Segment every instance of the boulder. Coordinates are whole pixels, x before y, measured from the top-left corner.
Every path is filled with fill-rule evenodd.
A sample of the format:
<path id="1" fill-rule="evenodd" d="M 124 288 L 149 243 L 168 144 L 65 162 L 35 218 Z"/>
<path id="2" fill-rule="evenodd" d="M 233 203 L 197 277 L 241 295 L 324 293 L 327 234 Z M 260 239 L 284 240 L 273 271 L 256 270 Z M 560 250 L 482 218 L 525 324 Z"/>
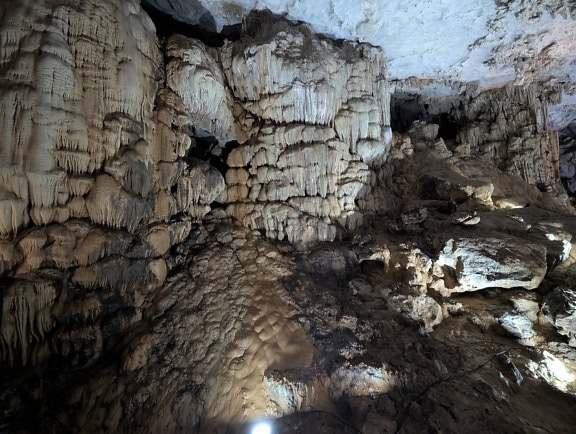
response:
<path id="1" fill-rule="evenodd" d="M 568 344 L 573 347 L 576 347 L 576 291 L 569 288 L 558 287 L 545 297 L 542 311 L 560 334 L 569 338 Z"/>
<path id="2" fill-rule="evenodd" d="M 521 287 L 527 289 L 535 289 L 542 281 L 547 270 L 546 249 L 541 245 L 514 238 L 461 238 L 447 240 L 436 259 L 434 268 L 437 276 L 443 278 L 443 285 L 435 286 L 444 296 L 455 293 L 479 290 L 492 287 L 505 288 Z"/>
<path id="3" fill-rule="evenodd" d="M 500 316 L 499 321 L 502 328 L 508 333 L 514 337 L 521 339 L 527 339 L 531 338 L 534 334 L 532 327 L 532 323 L 528 317 L 522 313 L 511 312 L 507 312 Z"/>

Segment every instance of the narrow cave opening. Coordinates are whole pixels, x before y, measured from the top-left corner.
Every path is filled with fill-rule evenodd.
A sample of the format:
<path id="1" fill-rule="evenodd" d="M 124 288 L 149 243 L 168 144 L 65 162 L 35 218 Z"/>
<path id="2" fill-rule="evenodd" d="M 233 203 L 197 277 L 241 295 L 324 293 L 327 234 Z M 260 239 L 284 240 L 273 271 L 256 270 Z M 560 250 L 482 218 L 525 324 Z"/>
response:
<path id="1" fill-rule="evenodd" d="M 459 130 L 459 125 L 456 120 L 451 114 L 447 113 L 440 113 L 437 117 L 437 121 L 433 121 L 439 125 L 439 136 L 446 140 L 456 140 Z"/>
<path id="2" fill-rule="evenodd" d="M 401 133 L 406 133 L 410 128 L 413 122 L 417 120 L 429 121 L 429 115 L 421 102 L 419 97 L 415 95 L 399 94 L 391 94 L 391 124 L 392 130 Z"/>
<path id="3" fill-rule="evenodd" d="M 385 268 L 384 262 L 381 260 L 365 260 L 360 263 L 360 268 L 362 272 L 368 274 L 368 273 L 379 272 L 383 272 Z"/>
<path id="4" fill-rule="evenodd" d="M 211 163 L 211 160 L 214 156 L 214 152 L 218 145 L 218 140 L 213 136 L 208 133 L 203 133 L 198 130 L 196 130 L 191 126 L 189 134 L 192 139 L 192 144 L 185 158 L 186 162 L 190 163 L 192 159 L 196 159 L 206 161 Z"/>
<path id="5" fill-rule="evenodd" d="M 215 168 L 224 176 L 229 168 L 227 161 L 229 155 L 231 151 L 241 145 L 236 140 L 230 141 L 222 145 L 216 138 L 208 132 L 190 127 L 189 135 L 192 137 L 193 143 L 184 160 L 191 165 L 193 159 L 205 161 Z"/>
<path id="6" fill-rule="evenodd" d="M 153 1 L 142 1 L 142 7 L 150 17 L 155 24 L 157 34 L 160 39 L 168 37 L 175 34 L 180 34 L 187 37 L 197 39 L 201 41 L 208 46 L 213 47 L 222 47 L 226 40 L 235 40 L 239 39 L 241 30 L 241 24 L 224 26 L 220 32 L 217 31 L 216 24 L 213 16 L 207 10 L 199 11 L 196 15 L 200 17 L 198 20 L 198 24 L 194 25 L 177 20 L 172 16 L 160 10 L 155 6 Z"/>
<path id="7" fill-rule="evenodd" d="M 438 136 L 446 140 L 456 140 L 460 127 L 458 120 L 450 112 L 436 112 L 437 108 L 428 103 L 425 103 L 420 95 L 416 95 L 399 93 L 391 95 L 391 126 L 394 131 L 401 133 L 407 133 L 414 121 L 422 121 L 439 125 L 439 129 Z"/>

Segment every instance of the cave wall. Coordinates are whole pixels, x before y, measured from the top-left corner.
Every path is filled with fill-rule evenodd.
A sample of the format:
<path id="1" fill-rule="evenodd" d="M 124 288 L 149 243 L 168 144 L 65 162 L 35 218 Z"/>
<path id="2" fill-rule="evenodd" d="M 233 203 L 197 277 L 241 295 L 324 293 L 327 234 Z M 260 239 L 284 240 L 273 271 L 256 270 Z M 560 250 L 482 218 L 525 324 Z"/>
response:
<path id="1" fill-rule="evenodd" d="M 544 190 L 562 192 L 562 188 L 559 184 L 559 145 L 557 132 L 548 129 L 548 120 L 547 107 L 558 100 L 558 94 L 544 89 L 536 83 L 526 86 L 516 86 L 508 85 L 501 88 L 485 92 L 465 99 L 460 107 L 454 110 L 453 115 L 462 126 L 459 133 L 459 143 L 466 143 L 470 148 L 471 155 L 493 162 L 502 171 L 519 176 L 527 183 L 537 185 Z"/>
<path id="2" fill-rule="evenodd" d="M 74 367 L 88 364 L 99 356 L 107 339 L 138 320 L 174 264 L 167 255 L 171 247 L 184 241 L 215 200 L 225 207 L 224 215 L 232 216 L 249 228 L 264 230 L 269 237 L 305 243 L 335 239 L 338 225 L 352 230 L 362 222 L 362 210 L 358 203 L 375 183 L 372 167 L 385 160 L 392 137 L 389 125 L 389 95 L 383 51 L 372 46 L 346 42 L 339 44 L 316 37 L 306 27 L 274 22 L 267 14 L 258 16 L 242 41 L 228 43 L 221 49 L 209 48 L 200 41 L 174 35 L 161 48 L 152 22 L 137 2 L 68 4 L 47 1 L 40 7 L 27 3 L 1 9 L 4 57 L 0 66 L 2 117 L 1 269 L 4 291 L 1 336 L 1 357 L 9 365 L 36 364 L 53 356 L 67 359 Z M 213 166 L 188 156 L 189 149 L 197 147 L 194 132 L 213 135 L 219 145 L 210 152 L 219 157 L 230 140 L 240 145 L 228 152 L 225 179 Z"/>
<path id="3" fill-rule="evenodd" d="M 67 316 L 70 303 L 75 305 L 91 346 L 101 347 L 102 336 L 137 320 L 150 293 L 161 286 L 172 266 L 166 252 L 186 239 L 193 227 L 217 204 L 216 216 L 229 217 L 249 228 L 263 231 L 268 237 L 305 246 L 353 233 L 369 215 L 394 211 L 402 194 L 390 187 L 395 158 L 388 158 L 393 142 L 390 124 L 390 89 L 383 50 L 369 45 L 321 38 L 301 24 L 293 24 L 262 12 L 251 15 L 245 22 L 241 38 L 216 48 L 183 36 L 172 36 L 160 45 L 152 21 L 136 2 L 67 4 L 47 1 L 39 8 L 25 2 L 16 7 L 1 6 L 3 57 L 0 67 L 2 116 L 2 188 L 0 228 L 5 297 L 3 302 L 2 357 L 14 364 L 40 360 L 52 353 L 68 353 L 51 342 L 58 333 L 51 328 L 66 329 L 56 317 Z M 451 152 L 442 141 L 437 152 L 484 159 L 528 182 L 558 194 L 558 136 L 546 130 L 546 107 L 535 86 L 506 88 L 474 94 L 451 113 L 463 127 Z M 221 160 L 224 176 L 206 162 L 190 158 L 189 151 L 203 145 L 194 135 L 211 135 L 217 144 L 205 153 Z M 135 282 L 142 282 L 136 293 L 131 289 Z M 427 140 L 436 140 L 436 129 Z"/>
<path id="4" fill-rule="evenodd" d="M 336 237 L 337 226 L 353 231 L 362 221 L 362 209 L 358 203 L 375 184 L 373 167 L 385 161 L 392 139 L 389 111 L 390 94 L 386 73 L 386 61 L 382 50 L 368 45 L 345 42 L 340 45 L 312 34 L 305 25 L 296 26 L 281 22 L 274 24 L 264 22 L 247 23 L 249 33 L 237 42 L 226 44 L 222 50 L 222 62 L 228 82 L 241 108 L 239 120 L 249 127 L 250 140 L 232 151 L 228 157 L 227 188 L 221 198 L 227 204 L 227 212 L 249 227 L 264 230 L 269 237 L 297 242 L 331 241 Z"/>
<path id="5" fill-rule="evenodd" d="M 204 163 L 186 164 L 183 159 L 192 141 L 181 129 L 190 119 L 180 98 L 163 85 L 162 58 L 153 23 L 137 2 L 90 2 L 64 4 L 47 1 L 40 5 L 30 2 L 0 6 L 3 52 L 0 93 L 2 140 L 0 164 L 2 181 L 1 219 L 3 308 L 1 334 L 3 360 L 20 365 L 38 362 L 52 353 L 70 359 L 73 364 L 84 364 L 100 353 L 103 335 L 110 335 L 140 317 L 146 294 L 163 284 L 168 269 L 162 257 L 172 244 L 183 241 L 190 231 L 191 221 L 203 217 L 215 196 L 225 187 L 222 175 Z"/>
<path id="6" fill-rule="evenodd" d="M 293 266 L 257 234 L 304 248 L 342 237 L 352 238 L 364 222 L 377 215 L 396 213 L 400 223 L 390 227 L 401 238 L 412 230 L 422 231 L 421 200 L 432 208 L 452 207 L 469 199 L 491 207 L 493 192 L 562 208 L 562 192 L 557 189 L 558 137 L 546 129 L 546 107 L 535 87 L 509 87 L 472 95 L 451 112 L 461 127 L 457 141 L 443 140 L 436 125 L 416 122 L 405 135 L 392 134 L 390 123 L 390 86 L 384 50 L 367 44 L 326 39 L 311 32 L 307 26 L 256 13 L 246 20 L 240 38 L 216 48 L 178 34 L 159 41 L 152 21 L 136 1 L 70 2 L 47 0 L 40 4 L 27 1 L 15 5 L 0 4 L 0 135 L 0 286 L 3 295 L 0 322 L 0 361 L 8 374 L 31 367 L 57 366 L 64 373 L 97 365 L 107 353 L 125 346 L 117 373 L 88 381 L 90 400 L 81 400 L 72 389 L 67 404 L 80 410 L 68 423 L 80 430 L 129 429 L 131 421 L 120 417 L 137 413 L 141 425 L 146 412 L 162 415 L 143 430 L 197 428 L 199 414 L 216 425 L 222 412 L 229 411 L 226 422 L 245 420 L 246 408 L 281 415 L 313 405 L 302 402 L 266 409 L 274 390 L 261 387 L 268 367 L 308 367 L 315 350 L 297 321 L 283 285 Z M 426 293 L 428 285 L 449 295 L 469 287 L 444 285 L 449 280 L 418 247 L 408 246 L 394 259 L 400 268 L 412 260 L 426 263 L 408 277 L 418 284 L 418 296 L 401 294 L 394 298 L 399 310 L 421 304 L 427 331 L 442 321 L 442 307 Z M 513 286 L 526 280 L 530 289 L 540 283 L 547 269 L 545 250 L 531 245 L 518 256 L 536 256 L 522 276 L 505 284 Z M 343 378 L 313 380 L 330 385 L 335 399 L 351 387 Z M 243 225 L 213 237 L 206 248 L 207 226 L 214 233 L 215 221 Z M 478 158 L 520 178 L 509 177 L 465 163 Z M 256 358 L 255 349 L 235 344 L 238 337 L 266 355 L 255 368 L 244 362 Z M 153 333 L 137 332 L 152 316 L 159 321 Z M 182 283 L 170 278 L 189 268 L 191 280 Z M 201 245 L 207 249 L 191 263 L 186 254 Z M 442 265 L 455 265 L 447 241 Z M 139 336 L 130 346 L 121 340 L 129 330 Z M 159 384 L 165 387 L 165 401 L 154 401 Z M 151 399 L 136 410 L 129 407 L 142 396 Z M 385 256 L 384 250 L 367 255 L 370 261 Z M 520 179 L 554 193 L 547 196 Z M 191 154 L 219 162 L 219 169 Z M 201 149 L 207 136 L 214 142 L 210 149 Z M 162 368 L 150 375 L 148 366 L 155 363 Z M 187 368 L 186 387 L 181 387 L 182 370 Z M 428 198 L 429 184 L 440 185 Z M 286 381 L 270 375 L 269 384 Z M 487 242 L 480 254 L 495 247 Z"/>

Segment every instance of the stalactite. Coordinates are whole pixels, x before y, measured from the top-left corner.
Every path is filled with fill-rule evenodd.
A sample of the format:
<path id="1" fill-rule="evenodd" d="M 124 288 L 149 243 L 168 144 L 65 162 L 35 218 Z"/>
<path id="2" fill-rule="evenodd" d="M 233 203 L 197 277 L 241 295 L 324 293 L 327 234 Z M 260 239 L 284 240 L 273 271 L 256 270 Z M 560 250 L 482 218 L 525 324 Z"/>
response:
<path id="1" fill-rule="evenodd" d="M 232 151 L 228 157 L 227 190 L 217 199 L 228 203 L 227 212 L 253 228 L 264 229 L 269 236 L 297 241 L 301 235 L 307 240 L 328 240 L 336 234 L 336 225 L 352 228 L 358 224 L 359 203 L 372 207 L 363 190 L 370 189 L 370 167 L 384 163 L 388 154 L 392 138 L 390 127 L 390 89 L 386 77 L 386 63 L 382 49 L 345 41 L 341 47 L 313 36 L 302 26 L 292 26 L 280 21 L 258 29 L 248 41 L 227 42 L 221 50 L 222 65 L 233 94 L 244 109 L 239 122 L 248 114 L 262 120 L 248 135 L 254 138 Z M 249 201 L 268 203 L 273 206 L 247 207 Z M 363 161 L 350 168 L 353 160 Z M 319 227 L 316 236 L 313 227 Z M 274 205 L 283 202 L 289 205 Z"/>
<path id="2" fill-rule="evenodd" d="M 30 360 L 33 347 L 44 339 L 47 332 L 51 330 L 54 321 L 51 312 L 52 306 L 56 299 L 57 289 L 48 281 L 32 277 L 30 279 L 20 280 L 6 288 L 2 302 L 2 320 L 0 338 L 0 357 L 12 365 L 18 364 L 27 365 Z"/>

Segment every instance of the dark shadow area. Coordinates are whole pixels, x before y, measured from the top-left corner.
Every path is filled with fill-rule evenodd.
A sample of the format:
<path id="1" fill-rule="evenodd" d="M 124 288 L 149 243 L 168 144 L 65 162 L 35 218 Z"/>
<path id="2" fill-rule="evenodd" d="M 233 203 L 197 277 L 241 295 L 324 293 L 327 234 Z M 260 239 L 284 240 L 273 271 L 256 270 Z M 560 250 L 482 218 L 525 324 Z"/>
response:
<path id="1" fill-rule="evenodd" d="M 439 136 L 445 140 L 455 140 L 461 125 L 455 117 L 450 113 L 433 113 L 429 104 L 423 102 L 419 95 L 399 94 L 393 94 L 391 97 L 391 126 L 394 131 L 401 133 L 406 133 L 410 128 L 413 122 L 418 120 L 439 125 Z"/>
<path id="2" fill-rule="evenodd" d="M 455 118 L 451 115 L 447 113 L 442 113 L 437 116 L 437 121 L 433 121 L 439 125 L 439 136 L 445 139 L 453 140 L 456 139 L 460 128 Z"/>
<path id="3" fill-rule="evenodd" d="M 192 160 L 200 160 L 205 161 L 215 168 L 224 176 L 229 168 L 227 161 L 228 157 L 232 150 L 240 146 L 240 144 L 235 140 L 228 142 L 222 147 L 221 146 L 216 138 L 208 133 L 204 134 L 199 134 L 199 130 L 195 130 L 191 127 L 189 134 L 192 138 L 194 144 L 190 148 L 184 160 L 189 164 L 191 164 Z"/>
<path id="4" fill-rule="evenodd" d="M 384 262 L 380 260 L 365 260 L 360 263 L 360 266 L 363 273 L 380 272 L 384 272 Z"/>
<path id="5" fill-rule="evenodd" d="M 211 158 L 213 157 L 212 151 L 216 148 L 218 144 L 218 140 L 213 136 L 208 135 L 200 136 L 196 136 L 192 135 L 194 145 L 191 146 L 185 158 L 186 163 L 190 163 L 190 159 L 197 159 L 209 162 L 212 164 Z"/>
<path id="6" fill-rule="evenodd" d="M 229 154 L 235 149 L 241 145 L 236 140 L 232 140 L 234 141 L 227 142 L 224 146 L 219 157 L 212 157 L 210 160 L 210 164 L 214 166 L 224 177 L 229 167 L 227 163 Z"/>
<path id="7" fill-rule="evenodd" d="M 559 131 L 559 149 L 560 153 L 559 170 L 559 177 L 568 195 L 576 197 L 576 125 L 576 121 L 571 123 L 566 127 Z"/>
<path id="8" fill-rule="evenodd" d="M 160 10 L 148 1 L 144 1 L 142 4 L 143 9 L 149 14 L 156 27 L 158 37 L 168 37 L 175 34 L 180 34 L 190 38 L 198 39 L 208 46 L 213 47 L 220 47 L 224 44 L 225 40 L 236 40 L 240 37 L 241 25 L 225 26 L 221 32 L 217 32 L 215 21 L 212 15 L 200 5 L 193 6 L 199 10 L 197 16 L 201 16 L 197 24 L 193 25 L 178 20 L 172 15 Z"/>
<path id="9" fill-rule="evenodd" d="M 406 133 L 410 128 L 413 122 L 417 120 L 430 121 L 431 117 L 428 113 L 418 97 L 413 95 L 397 94 L 393 94 L 391 97 L 391 124 L 392 130 L 401 133 Z"/>

